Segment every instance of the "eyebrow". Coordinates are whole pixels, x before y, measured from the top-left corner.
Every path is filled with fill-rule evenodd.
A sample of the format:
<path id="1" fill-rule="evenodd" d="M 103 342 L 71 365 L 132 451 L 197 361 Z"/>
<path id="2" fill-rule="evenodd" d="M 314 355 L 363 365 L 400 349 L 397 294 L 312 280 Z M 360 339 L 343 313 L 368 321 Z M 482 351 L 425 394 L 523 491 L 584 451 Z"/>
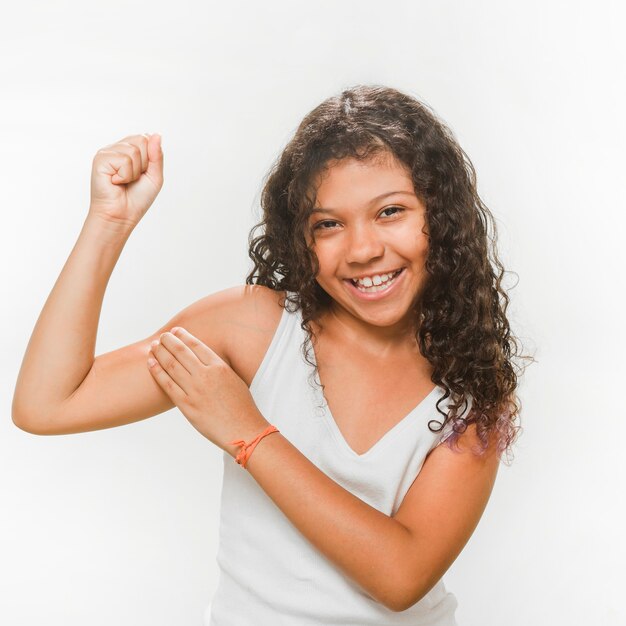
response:
<path id="1" fill-rule="evenodd" d="M 376 197 L 371 199 L 370 204 L 374 203 L 389 196 L 402 194 L 406 195 L 415 196 L 414 192 L 404 191 L 390 191 L 382 194 Z M 318 213 L 327 213 L 334 214 L 338 212 L 337 210 L 330 208 L 315 207 L 311 210 L 311 214 Z"/>

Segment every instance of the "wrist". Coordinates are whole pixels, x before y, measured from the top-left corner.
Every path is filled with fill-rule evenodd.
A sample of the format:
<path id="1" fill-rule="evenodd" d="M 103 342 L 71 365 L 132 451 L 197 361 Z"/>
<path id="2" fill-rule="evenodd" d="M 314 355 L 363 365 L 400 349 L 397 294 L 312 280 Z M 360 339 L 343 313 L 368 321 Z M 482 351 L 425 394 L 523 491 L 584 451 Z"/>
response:
<path id="1" fill-rule="evenodd" d="M 228 441 L 224 446 L 224 450 L 229 453 L 236 461 L 236 457 L 242 453 L 252 444 L 254 448 L 251 448 L 253 453 L 257 445 L 262 445 L 265 438 L 271 434 L 267 432 L 271 427 L 276 428 L 261 415 L 260 418 L 243 429 L 239 431 L 239 434 Z M 256 445 L 254 443 L 257 438 Z"/>
<path id="2" fill-rule="evenodd" d="M 93 213 L 89 213 L 84 222 L 82 232 L 104 243 L 116 245 L 125 243 L 134 229 L 134 225 L 127 223 L 112 221 Z"/>

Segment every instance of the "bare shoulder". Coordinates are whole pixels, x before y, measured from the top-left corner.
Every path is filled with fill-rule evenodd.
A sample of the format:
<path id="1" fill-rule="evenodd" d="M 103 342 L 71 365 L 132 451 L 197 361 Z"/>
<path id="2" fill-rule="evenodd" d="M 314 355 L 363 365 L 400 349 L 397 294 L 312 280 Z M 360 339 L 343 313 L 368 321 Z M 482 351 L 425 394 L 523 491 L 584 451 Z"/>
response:
<path id="1" fill-rule="evenodd" d="M 249 387 L 265 355 L 279 323 L 283 310 L 285 291 L 275 291 L 262 285 L 242 285 L 221 292 L 224 299 L 219 308 L 220 312 L 219 326 L 222 335 L 221 340 L 222 356 Z"/>

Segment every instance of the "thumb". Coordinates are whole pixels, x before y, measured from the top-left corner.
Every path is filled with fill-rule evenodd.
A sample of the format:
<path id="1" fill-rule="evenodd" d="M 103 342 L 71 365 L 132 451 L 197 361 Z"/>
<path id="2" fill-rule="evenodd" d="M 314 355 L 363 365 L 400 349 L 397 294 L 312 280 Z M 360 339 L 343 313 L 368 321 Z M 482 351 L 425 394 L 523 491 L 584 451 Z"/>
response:
<path id="1" fill-rule="evenodd" d="M 161 136 L 159 133 L 150 135 L 147 148 L 148 162 L 148 166 L 145 173 L 151 178 L 159 178 L 162 176 L 163 164 L 163 156 L 161 140 Z"/>

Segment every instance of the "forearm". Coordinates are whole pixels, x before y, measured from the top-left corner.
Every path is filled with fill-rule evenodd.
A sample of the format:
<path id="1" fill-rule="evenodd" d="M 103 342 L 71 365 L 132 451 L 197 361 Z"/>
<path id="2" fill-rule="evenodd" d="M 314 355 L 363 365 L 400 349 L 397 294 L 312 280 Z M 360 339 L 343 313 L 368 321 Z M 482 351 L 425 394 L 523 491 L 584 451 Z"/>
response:
<path id="1" fill-rule="evenodd" d="M 102 218 L 89 216 L 84 223 L 76 243 L 43 307 L 29 340 L 18 376 L 13 399 L 12 413 L 15 424 L 27 426 L 30 421 L 53 410 L 77 389 L 88 373 L 94 361 L 97 330 L 105 290 L 115 265 L 132 230 L 107 223 Z"/>
<path id="2" fill-rule="evenodd" d="M 246 469 L 286 516 L 310 542 L 374 599 L 393 610 L 402 602 L 404 581 L 402 577 L 400 565 L 410 545 L 410 533 L 404 526 L 392 518 L 372 507 L 342 487 L 325 474 L 284 437 L 278 432 L 262 438 L 246 464 Z"/>

